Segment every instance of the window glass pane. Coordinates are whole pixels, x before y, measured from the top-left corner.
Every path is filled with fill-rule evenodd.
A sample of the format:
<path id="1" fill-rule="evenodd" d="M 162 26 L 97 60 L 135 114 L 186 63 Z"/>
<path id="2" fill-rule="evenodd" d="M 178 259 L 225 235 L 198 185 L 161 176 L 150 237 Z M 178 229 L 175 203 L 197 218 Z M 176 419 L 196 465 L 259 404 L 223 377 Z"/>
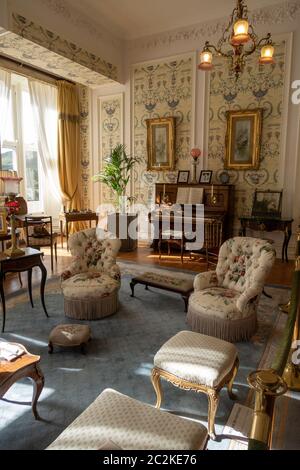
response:
<path id="1" fill-rule="evenodd" d="M 1 170 L 10 170 L 17 171 L 16 154 L 15 149 L 3 148 L 1 150 Z"/>
<path id="2" fill-rule="evenodd" d="M 13 99 L 15 99 L 15 95 L 14 91 L 11 95 L 8 106 L 8 111 L 6 118 L 4 122 L 4 128 L 0 129 L 0 133 L 2 137 L 2 140 L 13 142 L 16 140 L 15 129 L 13 113 Z M 4 105 L 6 100 L 7 99 L 3 98 L 1 99 L 0 100 L 0 109 L 7 109 Z"/>
<path id="3" fill-rule="evenodd" d="M 38 162 L 38 155 L 37 151 L 33 150 L 26 150 L 25 153 L 26 178 L 26 197 L 28 201 L 39 201 L 40 197 L 39 179 Z"/>

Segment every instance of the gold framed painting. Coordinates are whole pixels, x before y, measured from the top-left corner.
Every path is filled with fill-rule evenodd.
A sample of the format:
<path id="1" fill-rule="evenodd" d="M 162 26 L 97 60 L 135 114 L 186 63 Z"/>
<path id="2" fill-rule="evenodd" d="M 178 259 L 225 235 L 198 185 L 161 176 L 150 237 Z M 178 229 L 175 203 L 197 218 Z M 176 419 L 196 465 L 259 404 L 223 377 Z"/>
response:
<path id="1" fill-rule="evenodd" d="M 147 129 L 147 153 L 148 159 L 147 170 L 169 171 L 174 170 L 175 166 L 175 117 L 168 117 L 166 118 L 162 118 L 146 119 Z"/>
<path id="2" fill-rule="evenodd" d="M 224 167 L 227 169 L 246 170 L 259 168 L 260 158 L 262 124 L 263 108 L 256 108 L 258 109 L 239 111 L 229 111 L 226 113 L 227 119 L 226 146 L 225 161 Z"/>

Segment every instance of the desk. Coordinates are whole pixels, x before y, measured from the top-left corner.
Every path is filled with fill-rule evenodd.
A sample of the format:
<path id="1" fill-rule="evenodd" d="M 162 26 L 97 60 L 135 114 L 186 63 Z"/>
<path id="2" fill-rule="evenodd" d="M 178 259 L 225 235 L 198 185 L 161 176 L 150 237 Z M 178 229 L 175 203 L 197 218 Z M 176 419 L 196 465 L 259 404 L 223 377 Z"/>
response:
<path id="1" fill-rule="evenodd" d="M 31 406 L 35 419 L 39 419 L 39 416 L 36 407 L 38 399 L 44 386 L 44 376 L 38 365 L 40 360 L 40 356 L 30 354 L 23 345 L 18 344 L 24 351 L 23 355 L 12 361 L 6 361 L 0 362 L 0 398 L 2 398 L 12 385 L 19 380 L 26 377 L 30 378 L 33 382 L 34 386 Z"/>
<path id="2" fill-rule="evenodd" d="M 61 241 L 61 246 L 63 249 L 63 222 L 65 222 L 66 232 L 67 247 L 68 247 L 68 243 L 69 235 L 68 225 L 70 222 L 89 221 L 89 225 L 91 229 L 91 223 L 93 220 L 96 221 L 96 226 L 98 222 L 98 215 L 94 212 L 90 212 L 86 211 L 88 212 L 65 212 L 59 216 L 60 223 Z"/>
<path id="3" fill-rule="evenodd" d="M 42 274 L 40 290 L 41 301 L 46 315 L 48 317 L 44 299 L 44 291 L 47 275 L 47 271 L 42 261 L 42 257 L 43 253 L 35 249 L 26 247 L 24 250 L 26 254 L 12 258 L 7 257 L 4 253 L 0 253 L 0 294 L 2 302 L 3 315 L 2 332 L 4 332 L 6 316 L 6 308 L 3 282 L 4 283 L 5 274 L 9 272 L 22 272 L 27 271 L 28 275 L 28 287 L 31 306 L 34 308 L 32 296 L 32 271 L 33 267 L 38 266 L 40 269 Z"/>
<path id="4" fill-rule="evenodd" d="M 284 260 L 288 263 L 288 246 L 292 233 L 292 227 L 293 219 L 284 219 L 252 216 L 246 217 L 240 217 L 241 226 L 240 233 L 241 236 L 246 236 L 246 232 L 247 228 L 258 231 L 265 231 L 270 232 L 275 231 L 279 231 L 283 232 L 284 236 L 282 248 L 282 263 Z"/>

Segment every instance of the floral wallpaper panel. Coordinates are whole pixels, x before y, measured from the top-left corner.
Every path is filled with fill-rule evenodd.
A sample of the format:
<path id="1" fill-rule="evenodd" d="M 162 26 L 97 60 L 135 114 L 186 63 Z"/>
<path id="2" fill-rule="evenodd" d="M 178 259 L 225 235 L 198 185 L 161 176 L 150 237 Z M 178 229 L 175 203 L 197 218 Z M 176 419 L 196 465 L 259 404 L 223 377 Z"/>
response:
<path id="1" fill-rule="evenodd" d="M 278 179 L 280 160 L 281 130 L 282 120 L 283 92 L 285 69 L 285 43 L 283 42 L 276 46 L 275 65 L 259 66 L 258 61 L 258 54 L 249 57 L 243 74 L 237 81 L 230 75 L 228 67 L 222 58 L 216 58 L 214 62 L 214 68 L 211 73 L 210 92 L 209 136 L 208 155 L 208 168 L 214 171 L 214 181 L 219 182 L 219 175 L 224 169 L 226 122 L 226 111 L 263 108 L 262 142 L 260 157 L 260 166 L 258 170 L 230 170 L 230 183 L 235 185 L 236 193 L 235 210 L 236 224 L 240 215 L 250 215 L 255 188 L 266 189 L 280 189 Z"/>
<path id="2" fill-rule="evenodd" d="M 134 178 L 134 195 L 139 203 L 143 203 L 149 206 L 154 202 L 155 190 L 155 183 L 160 181 L 168 183 L 173 183 L 177 181 L 177 171 L 171 172 L 163 172 L 147 171 L 147 132 L 145 119 L 174 116 L 176 120 L 176 148 L 175 153 L 176 169 L 189 169 L 189 153 L 191 148 L 192 128 L 194 122 L 193 103 L 195 63 L 195 54 L 191 53 L 178 56 L 171 58 L 134 65 L 132 69 L 133 95 L 133 153 L 141 158 L 141 163 L 135 167 Z"/>
<path id="3" fill-rule="evenodd" d="M 100 170 L 105 164 L 105 160 L 110 154 L 112 149 L 117 145 L 123 142 L 123 94 L 113 95 L 99 98 L 99 132 Z M 100 185 L 101 197 L 100 199 L 102 203 L 115 203 L 115 195 L 105 184 L 95 183 Z"/>
<path id="4" fill-rule="evenodd" d="M 79 180 L 82 203 L 82 209 L 91 209 L 90 204 L 91 175 L 90 146 L 90 110 L 89 89 L 84 86 L 80 85 L 76 88 L 78 89 L 80 112 L 80 182 Z"/>

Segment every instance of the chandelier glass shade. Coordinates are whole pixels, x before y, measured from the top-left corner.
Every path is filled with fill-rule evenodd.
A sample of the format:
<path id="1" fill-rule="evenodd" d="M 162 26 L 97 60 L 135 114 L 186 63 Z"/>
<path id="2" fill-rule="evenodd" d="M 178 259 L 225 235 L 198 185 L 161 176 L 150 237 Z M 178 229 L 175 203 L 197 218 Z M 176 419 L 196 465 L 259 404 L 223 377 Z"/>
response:
<path id="1" fill-rule="evenodd" d="M 207 40 L 200 55 L 200 62 L 198 66 L 199 70 L 210 71 L 213 67 L 213 54 L 229 59 L 231 68 L 237 79 L 243 71 L 246 63 L 246 59 L 256 51 L 260 50 L 260 57 L 259 62 L 261 65 L 274 63 L 273 55 L 275 54 L 270 32 L 263 38 L 259 39 L 248 19 L 248 9 L 245 4 L 245 0 L 237 0 L 237 4 L 231 15 L 229 23 L 220 39 L 216 45 L 211 44 Z"/>

